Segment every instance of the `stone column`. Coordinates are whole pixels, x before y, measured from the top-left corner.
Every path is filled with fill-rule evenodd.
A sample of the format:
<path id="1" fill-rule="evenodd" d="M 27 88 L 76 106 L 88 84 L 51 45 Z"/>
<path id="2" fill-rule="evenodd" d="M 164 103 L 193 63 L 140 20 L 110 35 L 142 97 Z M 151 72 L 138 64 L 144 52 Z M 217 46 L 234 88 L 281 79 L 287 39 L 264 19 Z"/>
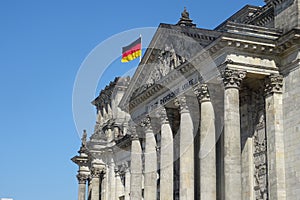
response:
<path id="1" fill-rule="evenodd" d="M 216 138 L 215 127 L 215 118 L 214 109 L 210 99 L 208 88 L 206 84 L 196 86 L 195 91 L 196 95 L 197 95 L 201 105 L 200 124 L 200 148 L 199 157 L 200 165 L 199 163 L 200 169 L 200 200 L 216 200 L 216 152 L 215 147 L 216 143 L 215 136 Z"/>
<path id="2" fill-rule="evenodd" d="M 106 170 L 103 170 L 103 172 L 101 180 L 101 200 L 109 200 L 108 197 L 108 182 Z"/>
<path id="3" fill-rule="evenodd" d="M 124 196 L 125 194 L 125 200 L 130 200 L 130 171 L 129 167 L 125 169 L 125 185 L 124 194 L 125 192 Z"/>
<path id="4" fill-rule="evenodd" d="M 283 118 L 282 97 L 283 77 L 280 75 L 270 75 L 266 81 L 266 95 L 265 99 L 266 121 L 267 143 L 267 147 L 269 178 L 269 199 L 284 200 L 286 199 L 285 176 L 284 148 Z"/>
<path id="5" fill-rule="evenodd" d="M 156 200 L 157 198 L 157 159 L 156 146 L 156 142 L 154 134 L 152 129 L 150 117 L 146 117 L 142 122 L 141 125 L 144 129 L 145 133 L 145 148 L 144 157 L 145 161 L 144 174 L 144 199 L 151 200 Z"/>
<path id="6" fill-rule="evenodd" d="M 194 139 L 194 134 L 192 117 L 191 116 L 188 105 L 187 98 L 181 95 L 175 102 L 175 104 L 179 105 L 180 109 L 180 148 L 180 189 L 179 191 L 180 195 L 180 199 L 187 200 L 194 199 L 194 143 L 193 145 Z"/>
<path id="7" fill-rule="evenodd" d="M 110 124 L 108 125 L 107 126 L 107 138 L 108 142 L 110 142 L 114 140 L 114 133 L 112 132 L 112 128 Z"/>
<path id="8" fill-rule="evenodd" d="M 240 124 L 239 97 L 239 90 L 241 82 L 246 75 L 246 73 L 241 71 L 226 69 L 224 73 L 223 79 L 225 88 L 224 101 L 224 160 L 225 196 L 225 200 L 241 199 L 241 147 Z"/>
<path id="9" fill-rule="evenodd" d="M 97 200 L 101 199 L 99 198 L 100 194 L 100 177 L 101 169 L 99 168 L 93 167 L 91 170 L 91 200 Z"/>
<path id="10" fill-rule="evenodd" d="M 173 155 L 173 135 L 172 131 L 168 118 L 167 113 L 165 108 L 161 108 L 160 110 L 161 128 L 161 138 L 160 159 L 160 200 L 166 200 L 173 199 Z"/>
<path id="11" fill-rule="evenodd" d="M 121 180 L 121 175 L 119 170 L 117 166 L 115 169 L 115 199 L 118 200 L 119 200 L 119 196 L 122 192 L 121 185 L 122 185 Z"/>
<path id="12" fill-rule="evenodd" d="M 131 132 L 131 165 L 130 163 L 131 169 L 130 188 L 130 199 L 133 200 L 137 200 L 142 199 L 142 150 L 138 135 L 136 132 L 135 128 L 131 126 L 129 131 Z"/>
<path id="13" fill-rule="evenodd" d="M 86 196 L 86 184 L 88 177 L 88 175 L 79 173 L 77 176 L 79 186 L 78 189 L 78 200 L 85 200 Z"/>
<path id="14" fill-rule="evenodd" d="M 115 184 L 115 165 L 112 153 L 112 151 L 110 156 L 109 171 L 109 188 L 110 198 L 111 200 L 115 200 L 116 199 L 115 194 L 115 189 L 116 191 Z"/>
<path id="15" fill-rule="evenodd" d="M 114 138 L 118 138 L 120 135 L 120 133 L 118 125 L 115 124 L 113 128 L 115 129 L 113 129 L 114 131 Z"/>

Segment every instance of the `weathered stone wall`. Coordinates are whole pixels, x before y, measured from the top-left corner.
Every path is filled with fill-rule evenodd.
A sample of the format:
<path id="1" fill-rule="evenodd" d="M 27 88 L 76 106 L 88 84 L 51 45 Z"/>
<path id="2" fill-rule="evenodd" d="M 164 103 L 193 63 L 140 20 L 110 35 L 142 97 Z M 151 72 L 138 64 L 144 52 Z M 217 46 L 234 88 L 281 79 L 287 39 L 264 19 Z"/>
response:
<path id="1" fill-rule="evenodd" d="M 300 65 L 298 60 L 298 64 L 296 64 L 291 72 L 285 76 L 284 83 L 283 109 L 284 130 L 285 150 L 285 166 L 286 180 L 287 200 L 294 200 L 299 199 L 300 193 Z M 289 59 L 294 57 L 295 56 L 290 56 Z"/>
<path id="2" fill-rule="evenodd" d="M 278 5 L 275 6 L 275 28 L 279 28 L 284 30 L 285 32 L 290 30 L 294 27 L 299 27 L 300 17 L 299 13 L 300 7 L 299 8 L 300 2 L 299 0 L 286 0 L 284 1 Z"/>

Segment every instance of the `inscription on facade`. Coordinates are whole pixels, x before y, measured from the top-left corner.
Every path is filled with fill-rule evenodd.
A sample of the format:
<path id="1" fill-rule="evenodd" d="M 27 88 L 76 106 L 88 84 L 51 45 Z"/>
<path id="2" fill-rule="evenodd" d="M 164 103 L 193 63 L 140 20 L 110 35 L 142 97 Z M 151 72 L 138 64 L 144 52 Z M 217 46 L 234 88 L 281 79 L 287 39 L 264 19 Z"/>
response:
<path id="1" fill-rule="evenodd" d="M 164 105 L 176 97 L 184 92 L 189 89 L 198 82 L 198 77 L 197 75 L 193 75 L 193 76 L 188 78 L 188 79 L 181 81 L 180 84 L 173 89 L 171 89 L 157 98 L 153 101 L 152 101 L 146 106 L 146 110 L 148 113 L 161 106 Z"/>

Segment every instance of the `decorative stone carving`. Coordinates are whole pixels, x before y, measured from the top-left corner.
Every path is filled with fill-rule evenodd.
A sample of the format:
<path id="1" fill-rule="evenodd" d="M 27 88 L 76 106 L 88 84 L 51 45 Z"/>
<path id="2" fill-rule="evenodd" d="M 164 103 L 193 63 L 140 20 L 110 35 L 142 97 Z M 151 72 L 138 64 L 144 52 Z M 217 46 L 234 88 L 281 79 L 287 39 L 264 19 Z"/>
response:
<path id="1" fill-rule="evenodd" d="M 225 88 L 238 88 L 239 90 L 242 81 L 246 76 L 246 72 L 237 70 L 233 70 L 226 68 L 223 74 L 223 80 Z"/>
<path id="2" fill-rule="evenodd" d="M 166 110 L 163 106 L 162 108 L 159 109 L 158 114 L 161 120 L 161 123 L 164 124 L 168 123 L 169 122 Z"/>
<path id="3" fill-rule="evenodd" d="M 181 17 L 178 23 L 176 24 L 182 26 L 196 27 L 196 25 L 191 22 L 194 21 L 189 18 L 189 13 L 186 9 L 186 7 L 184 7 L 184 11 L 181 13 Z"/>
<path id="4" fill-rule="evenodd" d="M 254 182 L 255 199 L 258 200 L 267 200 L 268 198 L 268 180 L 267 159 L 267 144 L 265 128 L 265 117 L 263 111 L 259 111 L 257 116 L 257 120 L 258 124 L 257 123 L 256 129 L 254 133 L 254 155 L 253 153 L 254 159 L 254 178 L 255 184 Z"/>
<path id="5" fill-rule="evenodd" d="M 265 92 L 267 95 L 275 93 L 282 93 L 283 83 L 283 76 L 281 75 L 273 75 L 275 74 L 271 75 L 265 80 Z"/>
<path id="6" fill-rule="evenodd" d="M 139 138 L 139 136 L 137 132 L 136 131 L 136 126 L 135 128 L 136 124 L 132 121 L 129 121 L 128 126 L 128 130 L 127 130 L 130 135 L 132 141 L 133 140 L 138 140 Z"/>
<path id="7" fill-rule="evenodd" d="M 174 101 L 174 105 L 177 107 L 179 107 L 181 113 L 185 112 L 189 112 L 188 107 L 187 100 L 185 96 L 179 96 L 181 97 L 177 97 Z"/>
<path id="8" fill-rule="evenodd" d="M 207 84 L 197 84 L 194 88 L 194 92 L 198 98 L 199 101 L 201 102 L 210 101 L 210 95 L 209 93 Z"/>
<path id="9" fill-rule="evenodd" d="M 150 129 L 151 127 L 151 120 L 149 116 L 146 117 L 141 121 L 140 126 L 144 128 L 146 130 Z"/>
<path id="10" fill-rule="evenodd" d="M 81 174 L 80 172 L 77 176 L 78 182 L 80 184 L 86 184 L 87 179 L 88 181 L 89 175 L 87 174 Z"/>
<path id="11" fill-rule="evenodd" d="M 77 152 L 80 153 L 87 153 L 88 152 L 87 145 L 87 134 L 85 129 L 83 132 L 83 135 L 81 139 L 82 143 L 82 144 L 79 151 Z"/>
<path id="12" fill-rule="evenodd" d="M 164 50 L 162 50 L 158 53 L 157 58 L 158 56 L 158 63 L 154 66 L 153 67 L 148 79 L 146 82 L 146 86 L 141 90 L 143 91 L 153 85 L 160 80 L 160 79 L 168 74 L 182 64 L 186 62 L 185 58 L 177 54 L 175 50 L 172 45 L 167 45 L 166 43 Z"/>
<path id="13" fill-rule="evenodd" d="M 99 178 L 102 172 L 103 171 L 99 168 L 93 167 L 91 170 L 91 177 L 94 178 Z"/>

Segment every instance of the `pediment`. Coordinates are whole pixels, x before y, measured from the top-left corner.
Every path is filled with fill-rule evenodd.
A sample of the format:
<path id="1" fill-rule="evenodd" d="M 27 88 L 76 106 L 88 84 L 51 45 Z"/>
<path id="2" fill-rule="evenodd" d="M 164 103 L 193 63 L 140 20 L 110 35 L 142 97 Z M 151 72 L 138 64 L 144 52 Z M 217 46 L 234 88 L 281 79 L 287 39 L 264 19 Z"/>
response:
<path id="1" fill-rule="evenodd" d="M 207 46 L 219 37 L 220 33 L 213 31 L 203 29 L 183 27 L 174 25 L 161 24 L 157 30 L 139 65 L 121 102 L 120 105 L 124 110 L 125 105 L 130 101 L 148 89 L 168 79 L 176 77 L 182 71 L 183 66 L 190 67 L 189 61 L 193 59 L 198 54 Z"/>

